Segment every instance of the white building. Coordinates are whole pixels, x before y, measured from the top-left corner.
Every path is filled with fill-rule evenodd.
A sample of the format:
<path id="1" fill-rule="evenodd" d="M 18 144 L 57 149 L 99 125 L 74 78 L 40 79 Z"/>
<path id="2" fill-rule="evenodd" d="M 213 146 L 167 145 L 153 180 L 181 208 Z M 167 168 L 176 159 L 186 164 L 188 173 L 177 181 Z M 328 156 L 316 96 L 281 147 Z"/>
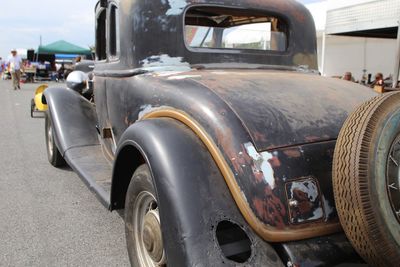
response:
<path id="1" fill-rule="evenodd" d="M 351 71 L 356 79 L 361 79 L 364 70 L 373 75 L 378 72 L 382 72 L 386 77 L 394 73 L 394 68 L 396 59 L 397 42 L 395 38 L 397 35 L 398 24 L 400 19 L 400 0 L 329 0 L 306 5 L 313 14 L 317 29 L 318 43 L 319 67 L 322 74 L 328 76 L 341 76 L 347 71 Z M 374 38 L 376 37 L 388 37 L 386 38 Z"/>

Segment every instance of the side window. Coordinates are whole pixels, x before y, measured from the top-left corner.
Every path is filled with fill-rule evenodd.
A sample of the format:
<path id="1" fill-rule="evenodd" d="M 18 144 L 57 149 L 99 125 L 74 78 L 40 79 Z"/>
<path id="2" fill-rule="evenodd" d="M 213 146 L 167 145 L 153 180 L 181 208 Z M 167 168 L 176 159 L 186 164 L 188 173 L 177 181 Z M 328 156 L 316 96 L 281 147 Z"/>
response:
<path id="1" fill-rule="evenodd" d="M 120 45 L 119 32 L 119 19 L 118 8 L 115 4 L 110 6 L 109 31 L 109 50 L 110 56 L 111 58 L 115 58 L 119 56 Z"/>
<path id="2" fill-rule="evenodd" d="M 96 24 L 96 59 L 99 60 L 105 60 L 107 56 L 106 55 L 106 11 L 107 10 L 103 9 L 98 13 Z"/>

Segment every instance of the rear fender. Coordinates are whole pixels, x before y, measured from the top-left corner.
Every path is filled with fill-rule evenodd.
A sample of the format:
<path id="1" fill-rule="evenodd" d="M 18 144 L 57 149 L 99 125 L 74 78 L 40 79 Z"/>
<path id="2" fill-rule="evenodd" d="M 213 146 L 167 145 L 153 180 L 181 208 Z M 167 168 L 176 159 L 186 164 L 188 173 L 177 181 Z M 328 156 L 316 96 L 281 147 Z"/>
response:
<path id="1" fill-rule="evenodd" d="M 150 119 L 137 122 L 128 128 L 121 138 L 114 167 L 111 192 L 111 209 L 123 208 L 123 204 L 130 179 L 136 167 L 144 162 L 149 165 L 159 202 L 160 212 L 164 242 L 168 257 L 168 265 L 175 266 L 236 266 L 239 264 L 225 258 L 216 239 L 216 227 L 222 221 L 229 221 L 237 223 L 246 233 L 251 241 L 252 255 L 245 265 L 250 266 L 280 266 L 280 260 L 274 249 L 254 233 L 242 217 L 215 162 L 202 142 L 189 128 L 173 119 L 164 118 L 160 119 Z"/>
<path id="2" fill-rule="evenodd" d="M 51 118 L 53 123 L 56 144 L 60 152 L 63 156 L 68 149 L 75 147 L 98 145 L 99 141 L 96 127 L 97 121 L 97 117 L 94 105 L 87 100 L 75 91 L 65 88 L 52 87 L 45 90 L 42 100 L 42 103 L 48 105 L 48 114 Z"/>

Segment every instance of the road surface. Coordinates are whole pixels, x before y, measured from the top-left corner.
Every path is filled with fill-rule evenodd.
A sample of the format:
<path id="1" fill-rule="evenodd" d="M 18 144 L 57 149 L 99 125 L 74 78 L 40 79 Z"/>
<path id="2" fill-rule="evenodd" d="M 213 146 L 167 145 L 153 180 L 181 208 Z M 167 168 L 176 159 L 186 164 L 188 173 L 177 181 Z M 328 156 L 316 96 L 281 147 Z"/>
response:
<path id="1" fill-rule="evenodd" d="M 105 209 L 74 172 L 69 169 L 57 169 L 48 164 L 44 136 L 44 118 L 30 118 L 30 101 L 38 84 L 22 84 L 22 90 L 18 91 L 11 90 L 11 81 L 0 80 L 0 120 L 1 124 L 0 135 L 0 266 L 130 266 L 126 250 L 123 218 L 116 212 L 111 213 Z"/>

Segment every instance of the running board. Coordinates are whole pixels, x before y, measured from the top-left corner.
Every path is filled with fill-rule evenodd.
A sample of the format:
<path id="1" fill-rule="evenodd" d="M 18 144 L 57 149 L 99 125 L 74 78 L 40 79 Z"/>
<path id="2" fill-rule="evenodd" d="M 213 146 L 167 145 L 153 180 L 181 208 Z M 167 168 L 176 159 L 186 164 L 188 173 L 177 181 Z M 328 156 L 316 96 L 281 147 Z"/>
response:
<path id="1" fill-rule="evenodd" d="M 105 158 L 100 145 L 90 145 L 92 146 L 87 146 L 72 148 L 68 149 L 63 156 L 69 165 L 79 176 L 83 180 L 90 190 L 94 192 L 99 201 L 109 210 L 110 204 L 111 181 L 112 173 L 112 166 Z"/>

